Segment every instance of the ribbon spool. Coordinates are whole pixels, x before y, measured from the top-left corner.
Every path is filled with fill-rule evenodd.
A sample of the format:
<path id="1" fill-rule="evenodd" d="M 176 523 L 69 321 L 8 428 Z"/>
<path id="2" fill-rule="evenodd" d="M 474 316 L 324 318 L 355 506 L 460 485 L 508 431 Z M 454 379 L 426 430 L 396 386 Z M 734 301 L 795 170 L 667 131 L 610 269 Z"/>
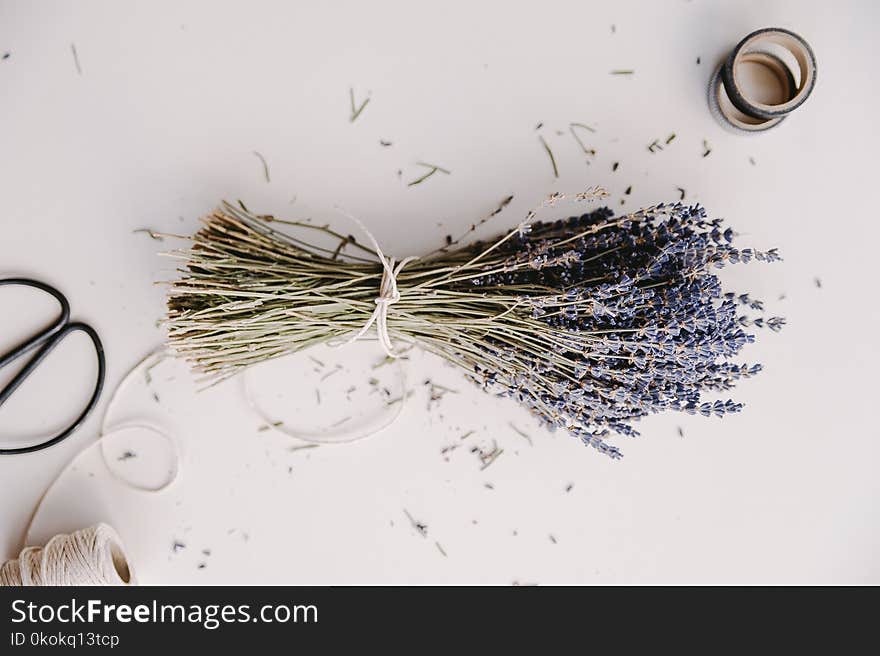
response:
<path id="1" fill-rule="evenodd" d="M 765 28 L 754 32 L 745 37 L 716 70 L 709 84 L 708 95 L 710 110 L 723 126 L 737 133 L 748 134 L 765 131 L 777 126 L 793 111 L 806 101 L 815 86 L 817 69 L 815 56 L 809 44 L 800 36 L 782 28 Z M 744 64 L 757 64 L 769 70 L 777 79 L 783 91 L 784 101 L 774 104 L 751 98 L 743 89 L 743 79 L 742 72 Z M 785 53 L 796 63 L 796 71 L 783 57 Z"/>

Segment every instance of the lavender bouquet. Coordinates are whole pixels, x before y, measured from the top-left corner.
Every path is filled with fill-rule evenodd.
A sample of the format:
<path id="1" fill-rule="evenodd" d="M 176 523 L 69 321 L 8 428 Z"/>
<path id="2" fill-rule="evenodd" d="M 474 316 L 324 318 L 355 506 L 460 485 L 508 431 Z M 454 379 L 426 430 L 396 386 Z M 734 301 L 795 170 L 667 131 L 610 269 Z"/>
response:
<path id="1" fill-rule="evenodd" d="M 724 291 L 715 272 L 728 264 L 779 260 L 775 248 L 765 252 L 732 246 L 735 233 L 718 219 L 708 219 L 703 207 L 662 204 L 620 217 L 604 208 L 563 220 L 523 224 L 496 239 L 459 246 L 457 240 L 428 257 L 396 265 L 396 275 L 389 282 L 388 263 L 354 238 L 308 223 L 259 216 L 228 203 L 207 217 L 188 250 L 176 252 L 186 262 L 182 277 L 171 283 L 167 319 L 170 346 L 211 379 L 224 379 L 253 364 L 323 342 L 355 335 L 375 319 L 380 288 L 386 301 L 382 328 L 394 343 L 412 343 L 447 360 L 491 394 L 515 398 L 551 429 L 562 428 L 609 457 L 620 457 L 620 450 L 607 441 L 611 433 L 636 436 L 633 423 L 647 414 L 668 410 L 720 416 L 741 410 L 741 404 L 728 400 L 705 401 L 703 393 L 729 391 L 739 379 L 755 375 L 761 367 L 732 361 L 754 336 L 747 332 L 752 326 L 780 330 L 784 319 L 753 317 L 764 309 L 758 300 Z M 312 230 L 340 241 L 334 249 L 303 239 Z"/>

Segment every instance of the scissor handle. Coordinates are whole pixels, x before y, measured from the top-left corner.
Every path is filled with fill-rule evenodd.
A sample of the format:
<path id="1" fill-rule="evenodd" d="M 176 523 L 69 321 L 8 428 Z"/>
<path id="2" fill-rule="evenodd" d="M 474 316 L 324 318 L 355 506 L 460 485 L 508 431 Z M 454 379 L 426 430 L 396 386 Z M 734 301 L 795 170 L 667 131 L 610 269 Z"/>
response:
<path id="1" fill-rule="evenodd" d="M 50 285 L 31 279 L 21 278 L 0 279 L 0 286 L 14 285 L 32 287 L 49 294 L 57 300 L 60 306 L 60 313 L 54 322 L 46 328 L 0 357 L 0 369 L 43 343 L 60 330 L 68 323 L 70 315 L 70 308 L 66 297 L 59 291 Z M 0 405 L 5 398 L 0 398 Z"/>
<path id="2" fill-rule="evenodd" d="M 53 437 L 38 444 L 15 448 L 0 448 L 0 455 L 11 455 L 35 452 L 57 444 L 75 431 L 85 420 L 97 404 L 104 385 L 106 370 L 106 361 L 103 346 L 97 332 L 89 325 L 77 322 L 69 324 L 69 304 L 62 294 L 48 285 L 28 279 L 1 279 L 0 285 L 15 284 L 34 287 L 50 294 L 58 300 L 62 308 L 60 318 L 48 328 L 14 349 L 0 359 L 0 367 L 38 346 L 42 347 L 31 359 L 0 392 L 0 404 L 1 406 L 56 346 L 70 333 L 79 331 L 85 333 L 91 340 L 96 350 L 98 369 L 95 387 L 91 397 L 81 414 L 65 429 Z"/>

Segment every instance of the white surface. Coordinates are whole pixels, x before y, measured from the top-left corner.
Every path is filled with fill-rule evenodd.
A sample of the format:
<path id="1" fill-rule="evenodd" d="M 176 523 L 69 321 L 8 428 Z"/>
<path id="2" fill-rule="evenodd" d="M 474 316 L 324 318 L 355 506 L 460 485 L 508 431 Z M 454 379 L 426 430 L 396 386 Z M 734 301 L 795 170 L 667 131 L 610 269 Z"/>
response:
<path id="1" fill-rule="evenodd" d="M 173 276 L 173 265 L 155 254 L 168 246 L 131 230 L 145 227 L 188 234 L 220 198 L 241 199 L 263 212 L 335 222 L 334 203 L 364 218 L 388 251 L 402 255 L 423 252 L 491 210 L 509 193 L 517 200 L 486 229 L 489 235 L 515 223 L 548 192 L 606 184 L 616 205 L 626 186 L 634 186 L 625 208 L 677 197 L 676 186 L 739 229 L 756 248 L 780 247 L 785 263 L 732 268 L 726 285 L 762 298 L 790 323 L 780 335 L 762 334 L 743 359 L 764 362 L 766 371 L 733 394 L 748 407 L 725 421 L 669 415 L 643 421 L 641 439 L 623 443 L 624 461 L 613 463 L 565 436 L 540 432 L 514 404 L 491 400 L 434 360 L 415 358 L 406 365 L 417 392 L 394 427 L 362 443 L 290 452 L 291 438 L 258 428 L 232 385 L 195 399 L 180 391 L 159 404 L 132 393 L 131 412 L 165 413 L 159 420 L 175 426 L 184 453 L 180 481 L 157 497 L 114 492 L 101 474 L 75 481 L 43 521 L 45 535 L 102 507 L 130 545 L 142 581 L 171 583 L 552 582 L 880 582 L 880 443 L 875 416 L 878 362 L 875 257 L 880 230 L 875 216 L 878 4 L 872 2 L 352 3 L 31 2 L 2 0 L 0 9 L 0 89 L 0 271 L 52 281 L 71 299 L 74 315 L 97 326 L 108 351 L 108 392 L 89 424 L 61 446 L 33 455 L 0 459 L 0 558 L 17 553 L 37 500 L 71 458 L 95 439 L 109 393 L 136 362 L 161 342 L 162 288 L 151 283 Z M 745 34 L 773 24 L 803 33 L 817 52 L 819 72 L 815 95 L 778 130 L 752 138 L 731 136 L 713 123 L 705 105 L 705 85 L 717 60 Z M 91 367 L 82 342 L 57 355 L 53 370 L 0 416 L 0 430 L 45 417 L 64 381 L 78 386 Z M 483 473 L 475 456 L 461 447 L 445 462 L 439 450 L 473 428 L 468 444 L 500 444 L 506 452 Z M 597 155 L 587 163 L 566 129 L 570 122 L 590 123 Z M 12 296 L 3 293 L 0 331 L 26 330 Z M 426 411 L 425 377 L 462 390 Z M 559 162 L 561 178 L 555 181 L 534 129 L 540 121 Z M 451 169 L 411 189 L 422 159 Z M 349 87 L 372 100 L 354 124 L 349 123 Z M 403 508 L 428 525 L 427 540 L 410 527 Z M 658 154 L 645 146 L 674 132 L 678 138 Z M 267 185 L 255 149 L 267 157 L 272 177 Z M 509 420 L 530 433 L 534 447 L 510 429 Z M 77 74 L 70 45 L 75 43 L 83 73 Z M 611 69 L 635 69 L 634 76 L 611 76 Z M 701 158 L 705 138 L 713 153 Z"/>

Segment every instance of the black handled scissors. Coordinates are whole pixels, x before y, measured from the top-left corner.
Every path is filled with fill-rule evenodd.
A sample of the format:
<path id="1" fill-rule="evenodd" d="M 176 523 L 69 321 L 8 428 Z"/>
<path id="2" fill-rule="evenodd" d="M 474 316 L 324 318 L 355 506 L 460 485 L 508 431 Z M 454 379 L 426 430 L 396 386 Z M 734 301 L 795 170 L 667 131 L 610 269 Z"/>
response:
<path id="1" fill-rule="evenodd" d="M 21 278 L 0 279 L 0 286 L 13 285 L 32 287 L 42 291 L 54 297 L 60 303 L 61 313 L 51 325 L 0 357 L 0 369 L 20 357 L 33 350 L 38 349 L 30 360 L 0 392 L 0 407 L 36 368 L 47 355 L 69 334 L 79 331 L 88 335 L 95 347 L 98 363 L 97 378 L 93 394 L 81 414 L 65 429 L 50 439 L 34 445 L 14 448 L 5 448 L 0 445 L 0 455 L 22 454 L 38 451 L 57 444 L 73 433 L 85 420 L 96 405 L 104 384 L 106 364 L 102 343 L 96 331 L 87 324 L 69 321 L 70 315 L 69 303 L 63 294 L 49 285 L 34 280 Z"/>

